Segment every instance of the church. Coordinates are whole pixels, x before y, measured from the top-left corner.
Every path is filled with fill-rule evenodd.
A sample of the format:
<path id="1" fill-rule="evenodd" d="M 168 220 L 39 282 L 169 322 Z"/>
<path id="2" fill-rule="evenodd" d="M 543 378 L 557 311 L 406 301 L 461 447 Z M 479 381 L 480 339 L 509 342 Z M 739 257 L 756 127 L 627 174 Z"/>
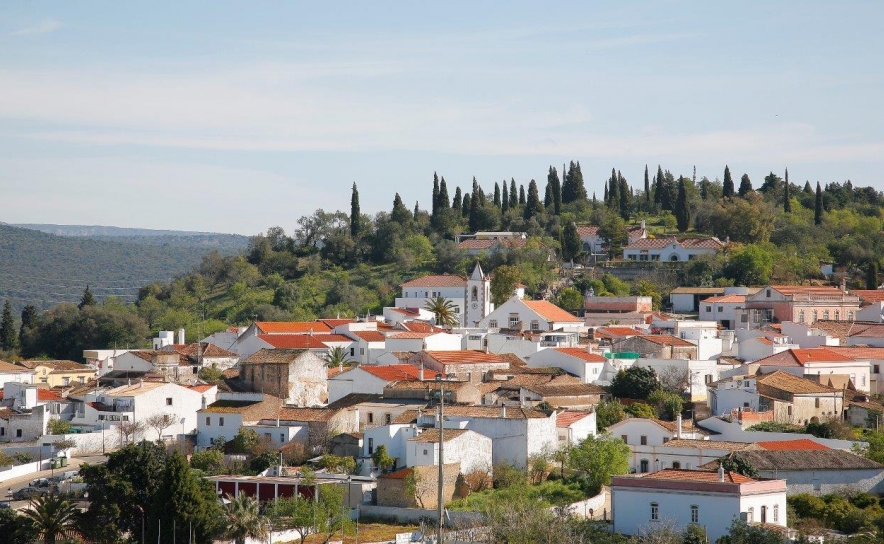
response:
<path id="1" fill-rule="evenodd" d="M 431 299 L 438 297 L 442 297 L 450 301 L 454 306 L 461 327 L 473 328 L 477 326 L 478 322 L 494 310 L 494 306 L 491 300 L 490 281 L 490 276 L 484 273 L 478 261 L 472 272 L 468 278 L 455 275 L 432 275 L 418 278 L 402 284 L 402 296 L 395 299 L 395 306 L 399 308 L 424 308 Z"/>

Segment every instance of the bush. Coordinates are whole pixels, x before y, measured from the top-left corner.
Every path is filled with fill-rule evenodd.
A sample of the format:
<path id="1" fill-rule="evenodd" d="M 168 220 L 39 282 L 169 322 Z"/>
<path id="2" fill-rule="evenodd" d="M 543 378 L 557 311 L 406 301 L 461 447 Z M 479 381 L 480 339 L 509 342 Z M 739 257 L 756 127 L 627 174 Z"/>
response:
<path id="1" fill-rule="evenodd" d="M 826 503 L 819 497 L 806 493 L 800 493 L 787 497 L 787 504 L 794 509 L 796 514 L 802 518 L 808 518 L 823 519 L 826 507 Z"/>
<path id="2" fill-rule="evenodd" d="M 506 462 L 502 462 L 494 466 L 493 475 L 493 481 L 495 489 L 503 489 L 518 486 L 524 486 L 527 482 L 527 476 L 525 472 Z"/>
<path id="3" fill-rule="evenodd" d="M 631 417 L 654 419 L 658 418 L 658 414 L 655 408 L 648 404 L 635 402 L 629 405 L 625 410 Z"/>
<path id="4" fill-rule="evenodd" d="M 70 431 L 72 426 L 70 422 L 66 420 L 60 419 L 51 419 L 48 423 L 47 427 L 49 434 L 58 435 L 68 434 Z"/>

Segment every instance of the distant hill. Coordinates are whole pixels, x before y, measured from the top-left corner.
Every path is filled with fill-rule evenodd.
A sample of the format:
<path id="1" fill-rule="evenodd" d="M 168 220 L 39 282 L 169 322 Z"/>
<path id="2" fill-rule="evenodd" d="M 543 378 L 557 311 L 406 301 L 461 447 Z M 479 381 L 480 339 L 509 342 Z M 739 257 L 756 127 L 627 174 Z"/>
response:
<path id="1" fill-rule="evenodd" d="M 132 243 L 142 245 L 161 246 L 217 250 L 221 253 L 228 254 L 237 253 L 246 248 L 249 238 L 241 235 L 188 231 L 160 230 L 91 225 L 18 224 L 14 224 L 10 226 L 34 230 L 59 236 L 70 237 L 78 237 Z"/>
<path id="2" fill-rule="evenodd" d="M 133 242 L 131 238 L 151 239 L 190 238 L 176 235 L 105 237 L 100 238 L 59 236 L 0 223 L 0 301 L 9 299 L 18 311 L 28 303 L 44 309 L 60 302 L 78 302 L 87 284 L 99 300 L 113 294 L 127 301 L 135 301 L 139 288 L 155 281 L 167 282 L 173 277 L 187 272 L 200 262 L 203 256 L 217 249 L 221 253 L 235 253 L 234 249 L 195 245 L 180 246 L 170 243 L 161 246 Z"/>

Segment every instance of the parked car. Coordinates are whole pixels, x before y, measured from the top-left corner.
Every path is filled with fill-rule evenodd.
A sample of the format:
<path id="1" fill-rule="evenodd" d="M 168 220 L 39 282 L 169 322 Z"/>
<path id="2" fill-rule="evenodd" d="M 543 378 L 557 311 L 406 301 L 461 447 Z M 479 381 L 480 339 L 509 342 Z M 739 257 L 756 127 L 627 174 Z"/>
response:
<path id="1" fill-rule="evenodd" d="M 30 482 L 31 487 L 43 488 L 47 488 L 51 486 L 52 482 L 47 478 L 39 478 Z"/>
<path id="2" fill-rule="evenodd" d="M 11 504 L 7 501 L 3 501 L 1 502 L 0 503 L 0 509 L 7 509 L 11 508 Z"/>
<path id="3" fill-rule="evenodd" d="M 50 483 L 58 483 L 73 479 L 79 475 L 79 471 L 73 470 L 65 471 L 55 475 L 49 478 Z"/>
<path id="4" fill-rule="evenodd" d="M 14 500 L 27 500 L 45 495 L 49 493 L 49 489 L 34 487 L 25 487 L 14 492 L 12 496 Z"/>

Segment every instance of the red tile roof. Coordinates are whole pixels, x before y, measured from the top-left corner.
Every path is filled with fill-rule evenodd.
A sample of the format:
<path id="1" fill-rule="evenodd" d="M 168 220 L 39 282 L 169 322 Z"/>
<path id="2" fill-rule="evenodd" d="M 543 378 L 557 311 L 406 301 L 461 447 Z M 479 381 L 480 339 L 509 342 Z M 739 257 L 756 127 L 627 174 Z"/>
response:
<path id="1" fill-rule="evenodd" d="M 609 326 L 607 327 L 600 327 L 595 329 L 595 337 L 611 338 L 618 337 L 626 337 L 637 336 L 643 333 L 630 327 L 623 327 Z"/>
<path id="2" fill-rule="evenodd" d="M 872 290 L 851 290 L 848 292 L 852 295 L 858 296 L 863 302 L 868 304 L 880 302 L 884 302 L 884 289 L 876 289 Z"/>
<path id="3" fill-rule="evenodd" d="M 827 349 L 844 356 L 857 360 L 884 359 L 884 347 L 849 346 L 829 346 Z"/>
<path id="4" fill-rule="evenodd" d="M 476 350 L 460 350 L 458 351 L 424 351 L 425 354 L 443 365 L 457 365 L 480 364 L 507 363 L 498 355 Z"/>
<path id="5" fill-rule="evenodd" d="M 606 359 L 601 355 L 589 353 L 585 349 L 575 348 L 550 348 L 555 351 L 569 356 L 581 359 L 587 362 L 599 362 L 604 363 Z"/>
<path id="6" fill-rule="evenodd" d="M 387 381 L 410 380 L 415 380 L 420 378 L 420 369 L 410 364 L 396 364 L 394 365 L 363 365 L 358 368 L 379 378 Z"/>
<path id="7" fill-rule="evenodd" d="M 351 319 L 339 318 L 334 319 L 318 319 L 317 321 L 324 323 L 333 329 L 339 326 L 346 325 L 354 322 L 357 320 L 350 318 Z"/>
<path id="8" fill-rule="evenodd" d="M 800 295 L 843 295 L 846 294 L 837 287 L 827 286 L 806 286 L 784 285 L 771 285 L 770 287 L 785 296 Z"/>
<path id="9" fill-rule="evenodd" d="M 775 450 L 779 451 L 790 450 L 825 450 L 831 449 L 810 439 L 798 439 L 794 440 L 768 441 L 757 442 L 756 444 L 766 450 Z"/>
<path id="10" fill-rule="evenodd" d="M 412 332 L 445 332 L 445 329 L 436 326 L 431 324 L 420 321 L 412 321 L 401 324 L 402 326 Z"/>
<path id="11" fill-rule="evenodd" d="M 639 337 L 659 345 L 665 345 L 675 347 L 697 347 L 693 344 L 683 339 L 670 335 L 640 335 Z"/>
<path id="12" fill-rule="evenodd" d="M 565 428 L 582 419 L 583 419 L 591 414 L 590 412 L 565 411 L 557 415 L 557 422 L 555 426 Z"/>
<path id="13" fill-rule="evenodd" d="M 61 401 L 65 400 L 65 399 L 51 390 L 38 388 L 37 391 L 37 397 L 38 401 Z M 4 398 L 2 389 L 0 389 L 0 400 L 3 400 Z"/>
<path id="14" fill-rule="evenodd" d="M 438 333 L 434 332 L 414 332 L 407 331 L 403 332 L 392 333 L 387 337 L 395 339 L 423 339 Z"/>
<path id="15" fill-rule="evenodd" d="M 318 321 L 302 321 L 300 322 L 256 322 L 256 325 L 261 332 L 265 334 L 288 334 L 307 333 L 311 332 L 318 333 L 329 332 L 332 328 L 325 323 Z"/>
<path id="16" fill-rule="evenodd" d="M 452 275 L 429 275 L 406 282 L 402 284 L 402 288 L 419 287 L 466 287 L 466 281 L 463 277 Z"/>
<path id="17" fill-rule="evenodd" d="M 364 341 L 369 342 L 385 342 L 385 336 L 377 331 L 351 331 L 351 333 Z"/>
<path id="18" fill-rule="evenodd" d="M 577 322 L 582 323 L 581 319 L 563 309 L 548 301 L 542 300 L 528 300 L 523 301 L 526 306 L 548 321 L 559 322 Z"/>
<path id="19" fill-rule="evenodd" d="M 203 393 L 210 390 L 214 387 L 216 387 L 215 385 L 205 384 L 197 384 L 199 385 L 188 386 L 189 389 L 202 393 Z"/>
<path id="20" fill-rule="evenodd" d="M 716 238 L 687 238 L 680 241 L 674 237 L 666 237 L 664 238 L 654 238 L 656 239 L 646 238 L 638 239 L 623 248 L 624 249 L 661 249 L 673 243 L 677 243 L 686 249 L 720 249 L 725 245 Z"/>
<path id="21" fill-rule="evenodd" d="M 680 469 L 666 469 L 656 472 L 646 474 L 641 478 L 645 479 L 666 480 L 672 480 L 698 482 L 719 482 L 719 476 L 717 471 L 707 471 Z M 725 483 L 751 483 L 757 480 L 747 477 L 735 472 L 725 471 L 724 476 Z"/>
<path id="22" fill-rule="evenodd" d="M 753 364 L 758 364 L 762 366 L 804 366 L 805 364 L 819 361 L 824 362 L 853 362 L 853 359 L 835 352 L 827 348 L 810 348 L 806 349 L 791 349 L 754 361 Z"/>
<path id="23" fill-rule="evenodd" d="M 746 295 L 729 294 L 731 295 L 727 295 L 707 298 L 702 300 L 701 303 L 744 303 L 746 300 Z"/>

